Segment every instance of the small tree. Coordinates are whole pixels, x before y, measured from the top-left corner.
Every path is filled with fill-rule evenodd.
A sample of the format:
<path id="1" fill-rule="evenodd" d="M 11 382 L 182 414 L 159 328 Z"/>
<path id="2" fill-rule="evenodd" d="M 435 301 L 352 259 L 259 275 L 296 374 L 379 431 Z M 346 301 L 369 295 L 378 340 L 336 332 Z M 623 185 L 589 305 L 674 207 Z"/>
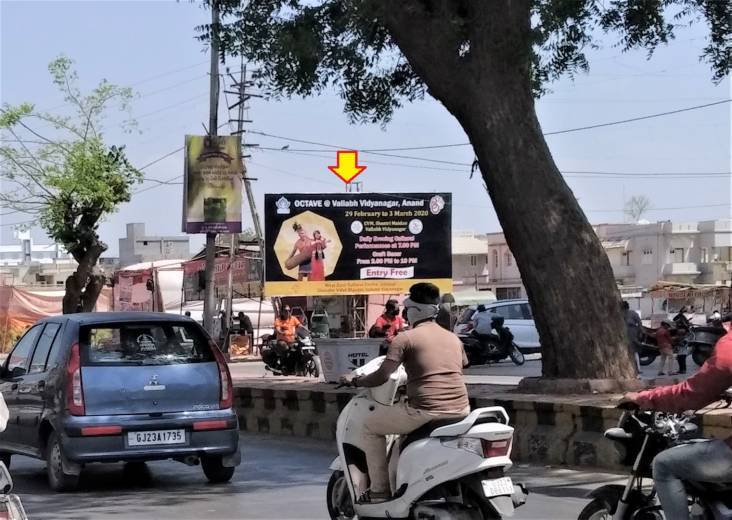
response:
<path id="1" fill-rule="evenodd" d="M 436 99 L 460 122 L 472 145 L 494 208 L 525 283 L 542 343 L 544 377 L 631 379 L 634 375 L 620 311 L 620 298 L 609 262 L 599 240 L 555 164 L 536 115 L 534 99 L 542 93 L 548 81 L 590 68 L 584 50 L 597 46 L 596 35 L 603 31 L 617 34 L 622 50 L 640 48 L 649 52 L 672 39 L 678 26 L 703 21 L 710 27 L 710 38 L 701 55 L 714 69 L 714 80 L 721 81 L 732 67 L 732 2 L 721 0 L 207 0 L 218 4 L 224 16 L 220 29 L 222 52 L 241 53 L 258 64 L 260 83 L 275 96 L 316 95 L 328 88 L 337 87 L 352 121 L 385 123 L 403 103 L 422 98 L 427 93 Z M 199 28 L 204 38 L 211 38 L 210 25 Z"/>
<path id="2" fill-rule="evenodd" d="M 651 207 L 651 201 L 645 196 L 642 195 L 638 196 L 632 196 L 631 199 L 626 202 L 624 210 L 626 215 L 634 222 L 638 222 L 642 217 Z"/>
<path id="3" fill-rule="evenodd" d="M 62 93 L 73 114 L 69 117 L 36 111 L 32 104 L 26 103 L 15 106 L 3 105 L 0 115 L 0 128 L 9 137 L 0 148 L 0 156 L 3 160 L 1 174 L 4 186 L 0 199 L 1 206 L 32 215 L 53 240 L 63 245 L 78 263 L 75 273 L 67 279 L 63 307 L 64 313 L 93 310 L 106 278 L 96 269 L 99 257 L 108 248 L 96 233 L 100 220 L 117 209 L 120 203 L 130 201 L 132 185 L 142 180 L 142 173 L 129 164 L 122 146 L 106 145 L 102 133 L 101 121 L 113 102 L 127 112 L 133 91 L 109 83 L 104 79 L 89 94 L 83 94 L 78 86 L 78 77 L 69 58 L 60 57 L 49 64 L 49 69 L 54 83 Z M 44 132 L 43 123 L 54 130 Z M 130 128 L 133 123 L 127 120 L 125 127 Z"/>

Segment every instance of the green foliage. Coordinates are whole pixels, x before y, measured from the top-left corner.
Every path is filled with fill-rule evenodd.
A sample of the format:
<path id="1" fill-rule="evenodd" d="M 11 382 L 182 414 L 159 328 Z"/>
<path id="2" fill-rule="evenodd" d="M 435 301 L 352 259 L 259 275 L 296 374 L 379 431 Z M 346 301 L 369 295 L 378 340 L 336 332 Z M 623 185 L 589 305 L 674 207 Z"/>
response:
<path id="1" fill-rule="evenodd" d="M 49 70 L 53 82 L 62 93 L 73 115 L 69 116 L 37 112 L 32 104 L 24 103 L 17 106 L 4 105 L 0 111 L 0 129 L 10 138 L 3 140 L 9 144 L 0 146 L 0 157 L 3 161 L 0 175 L 3 179 L 4 190 L 0 195 L 0 205 L 37 216 L 37 221 L 54 241 L 61 242 L 80 263 L 90 251 L 102 251 L 107 247 L 100 242 L 96 232 L 100 219 L 116 210 L 120 203 L 130 201 L 132 185 L 142 181 L 142 173 L 134 168 L 125 157 L 124 146 L 107 145 L 103 140 L 102 123 L 106 111 L 115 107 L 127 111 L 134 94 L 129 88 L 120 87 L 103 80 L 86 95 L 78 87 L 78 76 L 70 59 L 62 56 L 50 63 Z M 51 134 L 41 134 L 39 122 L 52 129 Z"/>
<path id="2" fill-rule="evenodd" d="M 242 54 L 260 66 L 259 83 L 273 97 L 297 95 L 315 95 L 330 87 L 336 87 L 344 101 L 346 111 L 354 122 L 386 122 L 403 103 L 422 98 L 427 90 L 424 81 L 402 55 L 398 45 L 399 35 L 389 31 L 384 24 L 384 13 L 396 5 L 386 0 L 216 0 L 223 15 L 220 34 L 221 53 Z M 590 70 L 585 51 L 597 47 L 596 37 L 603 31 L 614 35 L 623 50 L 644 49 L 651 55 L 656 48 L 674 38 L 678 29 L 695 22 L 705 22 L 710 30 L 708 42 L 700 57 L 711 65 L 714 81 L 721 81 L 732 68 L 732 2 L 719 0 L 526 0 L 528 4 L 527 23 L 531 24 L 530 38 L 523 42 L 531 86 L 535 96 L 541 95 L 549 83 L 564 75 L 571 75 Z M 473 45 L 487 24 L 484 0 L 400 0 L 399 9 L 411 9 L 434 16 L 452 52 L 467 66 L 471 60 L 489 55 L 493 49 Z M 210 38 L 210 24 L 197 28 L 203 41 Z M 502 34 L 488 34 L 486 38 L 496 46 L 501 46 Z M 523 0 L 514 0 L 514 6 L 525 5 Z M 435 34 L 424 34 L 425 41 L 434 38 Z"/>

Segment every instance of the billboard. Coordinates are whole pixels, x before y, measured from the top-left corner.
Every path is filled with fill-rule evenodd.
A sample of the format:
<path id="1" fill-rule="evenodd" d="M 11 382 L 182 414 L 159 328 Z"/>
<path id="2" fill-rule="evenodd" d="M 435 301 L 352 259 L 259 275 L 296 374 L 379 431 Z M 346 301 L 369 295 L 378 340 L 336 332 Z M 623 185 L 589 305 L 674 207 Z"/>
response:
<path id="1" fill-rule="evenodd" d="M 234 298 L 258 298 L 260 293 L 260 284 L 259 261 L 242 255 L 236 255 L 234 260 L 231 264 Z M 184 302 L 204 300 L 204 286 L 205 259 L 187 261 L 183 263 L 184 274 L 183 282 Z M 215 261 L 214 280 L 214 293 L 217 299 L 227 298 L 228 286 L 229 258 L 228 257 L 217 257 Z"/>
<path id="2" fill-rule="evenodd" d="M 367 294 L 404 294 L 412 284 L 421 281 L 433 282 L 444 292 L 452 292 L 451 231 L 451 195 L 446 193 L 399 193 L 392 194 L 346 193 L 342 194 L 265 194 L 265 296 L 304 296 Z"/>
<path id="3" fill-rule="evenodd" d="M 244 172 L 241 154 L 241 142 L 239 136 L 192 136 L 185 136 L 185 161 L 183 217 L 183 232 L 192 234 L 203 233 L 240 233 L 242 226 L 242 176 Z"/>

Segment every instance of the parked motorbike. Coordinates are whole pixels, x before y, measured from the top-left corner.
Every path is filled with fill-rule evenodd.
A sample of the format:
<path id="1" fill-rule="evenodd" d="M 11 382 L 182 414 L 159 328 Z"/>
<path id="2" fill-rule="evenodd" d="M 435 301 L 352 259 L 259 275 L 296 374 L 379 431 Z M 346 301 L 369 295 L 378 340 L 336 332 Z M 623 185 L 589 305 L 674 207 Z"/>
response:
<path id="1" fill-rule="evenodd" d="M 720 326 L 692 326 L 685 339 L 689 347 L 693 361 L 699 366 L 703 365 L 711 355 L 719 339 L 726 334 L 726 330 Z"/>
<path id="2" fill-rule="evenodd" d="M 262 359 L 265 364 L 265 369 L 276 375 L 288 376 L 293 375 L 320 378 L 320 362 L 317 352 L 317 348 L 310 333 L 306 327 L 297 327 L 295 340 L 286 350 L 277 345 L 276 335 L 263 335 L 261 353 Z"/>
<path id="3" fill-rule="evenodd" d="M 656 503 L 655 487 L 648 489 L 644 487 L 644 479 L 652 479 L 652 462 L 656 455 L 669 448 L 685 442 L 706 442 L 702 439 L 690 440 L 698 429 L 689 416 L 652 412 L 627 411 L 622 414 L 618 426 L 607 430 L 604 436 L 622 445 L 621 452 L 625 453 L 623 464 L 632 468 L 626 485 L 605 485 L 591 492 L 588 496 L 593 499 L 580 513 L 578 520 L 598 520 L 602 519 L 625 520 L 662 520 L 661 506 Z M 715 483 L 685 482 L 691 506 L 692 518 L 715 520 L 732 520 L 732 483 Z M 732 399 L 728 398 L 728 406 Z"/>
<path id="4" fill-rule="evenodd" d="M 484 335 L 480 335 L 473 331 L 469 333 L 458 335 L 461 340 L 470 365 L 484 365 L 490 363 L 496 363 L 509 357 L 516 365 L 520 366 L 525 363 L 525 356 L 513 340 L 514 338 L 509 328 L 504 326 L 504 318 L 500 316 L 494 316 L 491 321 L 491 326 L 495 333 Z"/>
<path id="5" fill-rule="evenodd" d="M 477 409 L 464 419 L 429 423 L 406 436 L 392 436 L 386 444 L 393 492 L 392 499 L 382 503 L 361 502 L 357 500 L 370 486 L 361 434 L 365 416 L 375 401 L 389 407 L 404 399 L 404 392 L 399 390 L 406 384 L 406 371 L 401 367 L 380 387 L 362 389 L 344 408 L 337 421 L 336 438 L 339 455 L 330 466 L 332 473 L 327 489 L 327 507 L 331 520 L 347 520 L 355 518 L 382 519 L 447 519 L 476 520 L 499 519 L 513 514 L 515 508 L 526 502 L 526 491 L 521 484 L 515 484 L 504 472 L 513 465 L 509 457 L 512 445 L 513 429 L 508 423 L 508 416 L 502 407 L 492 407 Z M 377 371 L 384 358 L 379 357 L 354 371 L 358 375 L 366 375 Z"/>

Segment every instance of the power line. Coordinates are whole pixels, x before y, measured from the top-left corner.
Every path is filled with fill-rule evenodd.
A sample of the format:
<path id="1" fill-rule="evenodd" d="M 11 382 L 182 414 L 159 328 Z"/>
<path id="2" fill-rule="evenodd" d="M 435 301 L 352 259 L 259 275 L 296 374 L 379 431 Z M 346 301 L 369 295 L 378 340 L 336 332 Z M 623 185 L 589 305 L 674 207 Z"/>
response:
<path id="1" fill-rule="evenodd" d="M 544 136 L 558 135 L 606 127 L 620 125 L 682 113 L 716 106 L 732 102 L 732 97 L 714 102 L 667 111 L 630 118 L 565 129 L 556 131 L 544 132 Z M 295 139 L 251 130 L 250 133 L 288 141 L 334 148 L 351 149 L 357 149 L 361 152 L 382 155 L 380 152 L 419 150 L 438 149 L 468 146 L 472 144 L 467 142 L 420 146 L 362 149 L 338 146 L 300 139 Z M 416 157 L 401 156 L 401 158 L 439 162 L 450 164 L 464 165 L 466 163 L 459 163 Z M 302 149 L 296 151 L 311 152 L 321 152 L 330 150 L 320 150 Z"/>
<path id="2" fill-rule="evenodd" d="M 684 179 L 714 178 L 717 177 L 732 177 L 732 172 L 631 172 L 609 171 L 571 170 L 559 170 L 564 176 L 570 178 L 603 178 L 601 177 L 638 179 L 649 178 Z M 399 163 L 394 163 L 370 160 L 368 163 L 415 169 L 422 171 L 427 170 L 449 173 L 455 172 L 460 173 L 467 173 L 466 169 L 432 167 L 420 165 Z M 318 155 L 312 152 L 298 152 L 297 150 L 266 147 L 259 147 L 254 150 L 260 150 L 277 152 L 313 158 L 332 158 L 332 156 Z M 464 166 L 471 166 L 466 163 Z"/>

